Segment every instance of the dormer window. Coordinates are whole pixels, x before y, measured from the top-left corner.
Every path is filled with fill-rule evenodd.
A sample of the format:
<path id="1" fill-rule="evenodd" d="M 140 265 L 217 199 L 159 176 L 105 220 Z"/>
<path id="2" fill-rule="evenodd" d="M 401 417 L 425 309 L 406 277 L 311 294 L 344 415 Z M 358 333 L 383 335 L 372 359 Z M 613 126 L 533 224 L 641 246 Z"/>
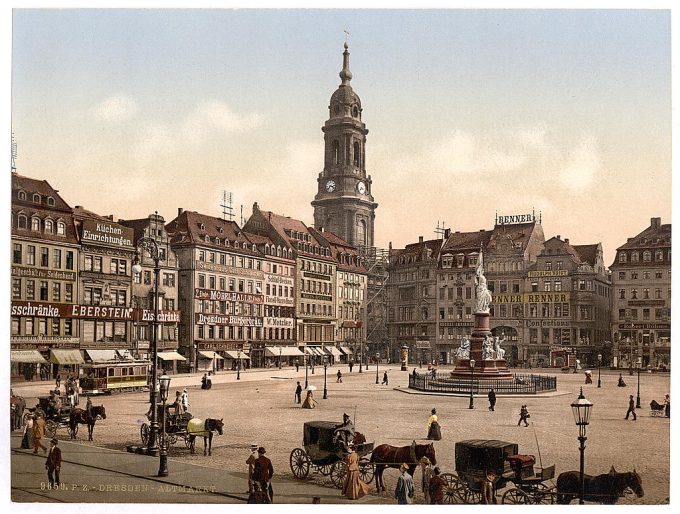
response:
<path id="1" fill-rule="evenodd" d="M 37 217 L 32 217 L 31 222 L 31 230 L 34 231 L 40 231 L 40 219 Z"/>
<path id="2" fill-rule="evenodd" d="M 235 241 L 234 244 L 234 248 L 239 248 L 240 246 L 238 241 Z"/>
<path id="3" fill-rule="evenodd" d="M 35 193 L 34 192 L 32 199 L 33 203 L 35 203 L 40 204 L 41 200 L 41 196 L 39 194 Z"/>
<path id="4" fill-rule="evenodd" d="M 220 238 L 218 237 L 216 237 L 214 243 L 217 245 L 221 244 L 220 243 Z"/>
<path id="5" fill-rule="evenodd" d="M 223 234 L 224 232 L 224 231 L 223 227 L 219 227 L 219 229 L 218 229 L 220 234 Z"/>
<path id="6" fill-rule="evenodd" d="M 47 202 L 48 206 L 53 206 L 55 205 L 55 201 L 53 197 L 49 196 L 47 199 Z"/>
<path id="7" fill-rule="evenodd" d="M 26 215 L 20 214 L 19 213 L 17 220 L 18 228 L 21 229 L 27 229 L 28 227 L 28 219 Z"/>
<path id="8" fill-rule="evenodd" d="M 202 223 L 200 223 L 199 226 L 200 230 L 205 230 L 205 225 Z"/>
<path id="9" fill-rule="evenodd" d="M 19 191 L 18 194 L 18 199 L 21 200 L 26 200 L 26 192 L 24 191 Z"/>
<path id="10" fill-rule="evenodd" d="M 54 231 L 54 224 L 52 220 L 50 219 L 46 219 L 44 223 L 45 234 L 46 233 L 52 234 Z"/>
<path id="11" fill-rule="evenodd" d="M 57 235 L 65 235 L 66 226 L 64 222 L 59 221 L 58 223 L 57 221 Z"/>
<path id="12" fill-rule="evenodd" d="M 623 252 L 619 254 L 619 261 L 620 263 L 624 263 L 627 262 L 627 257 L 626 253 L 623 253 Z"/>
<path id="13" fill-rule="evenodd" d="M 209 235 L 205 235 L 205 239 L 204 237 L 205 242 L 209 243 L 210 241 L 210 237 Z"/>

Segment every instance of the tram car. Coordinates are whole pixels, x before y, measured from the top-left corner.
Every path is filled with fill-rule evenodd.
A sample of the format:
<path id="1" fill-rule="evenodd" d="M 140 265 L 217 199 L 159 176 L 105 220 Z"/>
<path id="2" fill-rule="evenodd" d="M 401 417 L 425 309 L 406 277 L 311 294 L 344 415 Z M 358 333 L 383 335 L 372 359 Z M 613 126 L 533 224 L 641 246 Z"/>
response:
<path id="1" fill-rule="evenodd" d="M 82 364 L 83 375 L 80 379 L 81 394 L 110 394 L 114 392 L 140 390 L 149 386 L 149 370 L 152 363 L 148 360 L 117 360 Z"/>

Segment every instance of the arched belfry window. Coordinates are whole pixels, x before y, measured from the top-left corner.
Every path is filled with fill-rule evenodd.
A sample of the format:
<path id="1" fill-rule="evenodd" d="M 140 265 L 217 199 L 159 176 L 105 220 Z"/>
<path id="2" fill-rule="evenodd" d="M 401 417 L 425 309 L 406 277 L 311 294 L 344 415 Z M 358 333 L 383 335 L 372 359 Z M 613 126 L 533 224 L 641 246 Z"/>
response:
<path id="1" fill-rule="evenodd" d="M 354 142 L 353 149 L 354 153 L 353 157 L 354 161 L 354 165 L 357 167 L 361 166 L 360 162 L 361 160 L 361 147 L 359 143 L 360 142 Z"/>
<path id="2" fill-rule="evenodd" d="M 355 243 L 359 245 L 367 245 L 366 223 L 363 219 L 357 220 L 356 229 L 356 239 Z"/>
<path id="3" fill-rule="evenodd" d="M 339 143 L 337 140 L 333 140 L 332 143 L 332 163 L 335 165 L 339 164 Z"/>

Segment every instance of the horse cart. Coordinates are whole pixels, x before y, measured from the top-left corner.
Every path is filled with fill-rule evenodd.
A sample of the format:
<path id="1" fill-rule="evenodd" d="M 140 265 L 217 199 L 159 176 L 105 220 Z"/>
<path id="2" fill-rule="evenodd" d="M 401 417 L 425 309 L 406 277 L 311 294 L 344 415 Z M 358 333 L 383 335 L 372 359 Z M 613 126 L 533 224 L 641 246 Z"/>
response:
<path id="1" fill-rule="evenodd" d="M 163 436 L 162 430 L 164 419 L 165 421 L 165 434 L 168 445 L 174 445 L 180 438 L 184 441 L 186 448 L 190 448 L 190 436 L 187 430 L 187 426 L 189 422 L 193 418 L 192 414 L 188 413 L 173 414 L 168 412 L 164 415 L 163 406 L 159 404 L 157 420 L 159 424 L 158 443 L 160 446 L 163 442 L 161 440 Z M 147 423 L 143 423 L 140 429 L 140 433 L 142 442 L 146 447 L 148 443 L 151 426 Z M 150 419 L 150 416 L 147 412 L 147 418 Z"/>
<path id="2" fill-rule="evenodd" d="M 70 415 L 72 408 L 69 402 L 69 396 L 59 396 L 62 405 L 58 413 L 50 403 L 51 398 L 47 396 L 38 397 L 38 406 L 45 414 L 45 433 L 50 438 L 54 438 L 59 428 L 66 428 L 70 437 L 78 433 L 78 426 L 76 425 L 72 433 L 70 425 Z"/>
<path id="3" fill-rule="evenodd" d="M 456 474 L 445 473 L 440 476 L 447 482 L 444 498 L 447 503 L 477 504 L 482 502 L 482 482 L 491 470 L 495 474 L 494 483 L 494 490 L 504 489 L 511 481 L 514 486 L 504 492 L 501 503 L 506 504 L 554 504 L 554 485 L 548 481 L 554 478 L 555 469 L 554 465 L 544 468 L 534 467 L 535 456 L 518 454 L 518 444 L 495 440 L 466 440 L 455 444 L 455 456 Z"/>
<path id="4" fill-rule="evenodd" d="M 346 454 L 342 444 L 335 441 L 335 430 L 339 423 L 324 421 L 313 421 L 304 423 L 303 436 L 303 448 L 294 448 L 290 455 L 290 467 L 294 476 L 299 479 L 305 479 L 309 474 L 311 467 L 315 471 L 325 476 L 329 476 L 333 484 L 338 488 L 342 488 L 347 474 L 347 466 L 344 459 Z M 359 456 L 359 471 L 361 480 L 366 483 L 370 483 L 374 477 L 373 465 L 367 457 L 373 451 L 374 443 L 370 442 L 365 442 L 365 438 L 357 432 L 353 441 L 355 445 L 354 449 Z"/>

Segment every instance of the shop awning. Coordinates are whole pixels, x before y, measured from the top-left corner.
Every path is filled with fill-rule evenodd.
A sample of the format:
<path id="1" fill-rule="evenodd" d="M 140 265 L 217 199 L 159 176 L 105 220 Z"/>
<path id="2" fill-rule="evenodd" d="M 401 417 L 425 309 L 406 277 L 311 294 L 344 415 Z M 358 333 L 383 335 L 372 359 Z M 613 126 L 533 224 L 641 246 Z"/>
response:
<path id="1" fill-rule="evenodd" d="M 266 347 L 265 356 L 271 356 L 278 357 L 279 355 L 284 356 L 294 356 L 296 357 L 305 355 L 298 348 L 290 346 L 285 346 L 281 347 Z"/>
<path id="2" fill-rule="evenodd" d="M 239 358 L 239 352 L 237 351 L 232 350 L 228 350 L 224 352 L 227 357 L 234 360 L 238 360 Z M 240 359 L 243 360 L 250 360 L 250 358 L 247 353 L 243 352 L 240 352 Z"/>
<path id="3" fill-rule="evenodd" d="M 340 347 L 339 349 L 346 355 L 351 355 L 353 354 L 352 350 L 347 347 Z"/>
<path id="4" fill-rule="evenodd" d="M 170 352 L 158 352 L 158 358 L 159 358 L 166 361 L 170 361 L 174 360 L 179 361 L 184 361 L 187 359 L 186 358 L 177 352 L 173 351 L 168 351 Z"/>
<path id="5" fill-rule="evenodd" d="M 42 356 L 39 351 L 35 350 L 12 350 L 10 353 L 10 362 L 27 363 L 40 363 L 42 364 L 47 362 Z"/>
<path id="6" fill-rule="evenodd" d="M 338 348 L 334 347 L 326 347 L 325 350 L 329 353 L 335 357 L 340 357 L 343 355 L 342 354 Z"/>
<path id="7" fill-rule="evenodd" d="M 199 356 L 204 358 L 207 359 L 211 359 L 211 360 L 215 358 L 224 360 L 222 359 L 225 359 L 220 355 L 213 351 L 199 351 Z"/>
<path id="8" fill-rule="evenodd" d="M 312 349 L 312 347 L 310 347 L 304 346 L 305 354 L 310 355 L 316 355 L 316 351 L 315 353 Z"/>
<path id="9" fill-rule="evenodd" d="M 322 347 L 311 347 L 314 353 L 314 355 L 320 356 L 324 356 L 325 354 L 325 352 L 320 348 Z"/>
<path id="10" fill-rule="evenodd" d="M 97 362 L 114 361 L 119 357 L 116 350 L 110 349 L 85 349 L 89 357 L 93 362 Z"/>
<path id="11" fill-rule="evenodd" d="M 50 362 L 62 365 L 66 365 L 83 364 L 84 361 L 81 354 L 79 350 L 75 349 L 51 349 Z"/>

